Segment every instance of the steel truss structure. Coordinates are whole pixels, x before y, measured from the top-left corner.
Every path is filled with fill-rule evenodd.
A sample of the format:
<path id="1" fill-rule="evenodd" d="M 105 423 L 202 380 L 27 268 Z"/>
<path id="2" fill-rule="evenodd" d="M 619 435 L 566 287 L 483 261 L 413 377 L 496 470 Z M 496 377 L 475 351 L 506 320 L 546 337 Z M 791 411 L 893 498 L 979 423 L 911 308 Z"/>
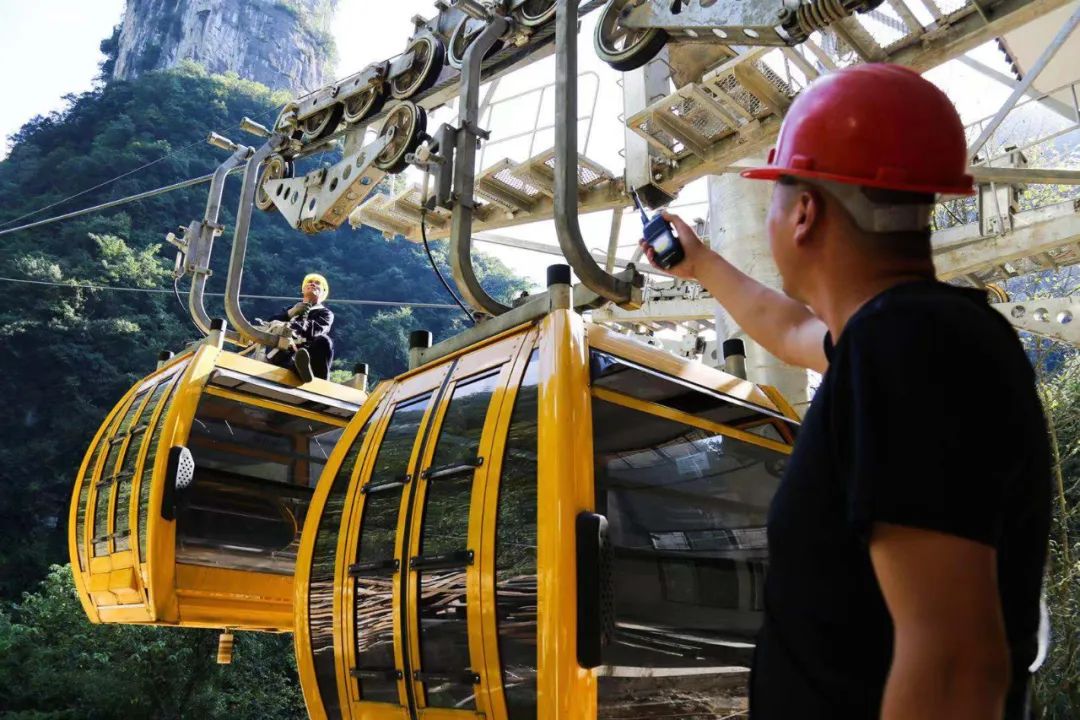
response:
<path id="1" fill-rule="evenodd" d="M 223 230 L 216 222 L 222 184 L 229 171 L 244 168 L 242 199 L 234 234 L 226 306 L 236 342 L 274 346 L 281 338 L 249 323 L 238 306 L 240 282 L 252 206 L 280 212 L 292 226 L 309 233 L 341 226 L 346 220 L 416 241 L 448 238 L 454 280 L 463 299 L 479 312 L 504 319 L 487 330 L 547 308 L 544 295 L 529 298 L 528 309 L 503 305 L 483 290 L 472 267 L 472 245 L 482 231 L 493 241 L 544 251 L 555 250 L 489 232 L 546 219 L 555 220 L 558 249 L 583 283 L 574 293 L 576 307 L 594 310 L 594 319 L 631 333 L 680 326 L 691 338 L 678 344 L 683 353 L 702 350 L 697 335 L 712 326 L 714 304 L 700 288 L 665 279 L 647 284 L 635 258 L 616 258 L 617 223 L 606 256 L 587 249 L 578 224 L 578 214 L 611 210 L 616 224 L 634 191 L 653 207 L 670 202 L 687 184 L 707 175 L 730 172 L 771 145 L 793 97 L 817 76 L 854 63 L 885 60 L 924 71 L 1070 4 L 1065 0 L 899 0 L 855 4 L 796 33 L 786 12 L 812 14 L 815 2 L 784 0 L 771 32 L 762 32 L 764 17 L 736 2 L 678 3 L 686 12 L 680 20 L 671 15 L 675 3 L 637 0 L 551 0 L 539 13 L 525 16 L 522 1 L 439 0 L 433 18 L 418 18 L 405 52 L 286 105 L 272 129 L 248 123 L 245 129 L 266 138 L 261 148 L 246 148 L 216 136 L 214 144 L 234 151 L 211 190 L 206 216 L 175 241 L 182 254 L 177 269 L 194 275 L 190 308 L 200 328 L 208 323 L 201 301 L 213 238 Z M 1080 20 L 1080 7 L 1055 34 L 1025 75 L 1010 81 L 1012 95 L 994 116 L 971 127 L 972 173 L 980 184 L 977 220 L 939 231 L 933 241 L 942 277 L 977 285 L 1029 271 L 1071 264 L 1080 260 L 1076 206 L 1021 211 L 1015 197 L 1025 183 L 1077 183 L 1080 171 L 1027 168 L 1022 148 L 1000 148 L 994 143 L 1004 122 L 1021 106 L 1036 102 L 1080 124 L 1080 107 L 1062 102 L 1060 88 L 1041 94 L 1033 89 L 1040 72 L 1069 41 Z M 480 86 L 555 53 L 555 145 L 524 158 L 502 158 L 478 168 L 477 149 L 491 134 L 479 125 L 491 94 L 481 102 Z M 603 6 L 596 49 L 610 65 L 641 65 L 623 75 L 626 168 L 614 171 L 578 153 L 577 40 L 580 16 Z M 424 169 L 424 183 L 390 195 L 373 192 L 382 176 L 399 172 L 409 165 Z M 342 160 L 293 178 L 294 162 L 333 146 L 343 147 Z M 605 33 L 626 34 L 628 46 L 650 54 L 644 63 L 605 55 Z M 428 129 L 425 112 L 458 98 L 458 122 Z M 711 15 L 724 16 L 718 32 L 698 32 Z M 622 25 L 606 20 L 614 11 Z"/>

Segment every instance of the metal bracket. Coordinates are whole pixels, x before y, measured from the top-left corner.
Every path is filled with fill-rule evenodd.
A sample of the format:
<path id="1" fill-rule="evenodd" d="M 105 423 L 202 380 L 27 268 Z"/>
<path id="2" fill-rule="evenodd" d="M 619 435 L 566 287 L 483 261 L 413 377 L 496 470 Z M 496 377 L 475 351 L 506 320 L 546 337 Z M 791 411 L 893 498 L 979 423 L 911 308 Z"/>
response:
<path id="1" fill-rule="evenodd" d="M 211 182 L 203 221 L 192 220 L 179 239 L 170 233 L 169 242 L 176 246 L 182 255 L 182 265 L 178 271 L 192 276 L 188 307 L 193 322 L 204 335 L 209 334 L 211 321 L 205 307 L 205 290 L 207 280 L 212 274 L 209 268 L 213 243 L 223 230 L 223 226 L 218 222 L 226 178 L 245 163 L 253 153 L 252 148 L 236 144 L 231 155 L 215 169 Z M 228 330 L 224 338 L 235 345 L 243 342 L 237 333 Z"/>
<path id="2" fill-rule="evenodd" d="M 288 348 L 290 339 L 257 328 L 245 317 L 240 305 L 240 290 L 255 195 L 257 189 L 259 169 L 269 156 L 278 151 L 286 142 L 285 136 L 276 133 L 247 159 L 234 232 L 225 293 L 225 309 L 228 320 L 234 326 L 241 337 L 271 348 Z"/>
<path id="3" fill-rule="evenodd" d="M 272 180 L 265 182 L 264 190 L 290 225 L 309 233 L 316 233 L 324 229 L 340 227 L 348 218 L 349 214 L 367 198 L 386 174 L 373 164 L 390 140 L 390 136 L 380 136 L 356 152 L 346 156 L 333 166 L 316 170 L 303 177 Z"/>

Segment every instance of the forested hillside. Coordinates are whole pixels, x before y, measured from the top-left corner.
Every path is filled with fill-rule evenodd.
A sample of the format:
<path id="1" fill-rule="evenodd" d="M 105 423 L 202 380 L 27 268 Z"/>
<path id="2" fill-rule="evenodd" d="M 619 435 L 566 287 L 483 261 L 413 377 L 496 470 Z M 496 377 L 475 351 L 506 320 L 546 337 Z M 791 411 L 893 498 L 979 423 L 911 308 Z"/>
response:
<path id="1" fill-rule="evenodd" d="M 0 385 L 7 408 L 0 431 L 0 597 L 13 598 L 42 580 L 50 563 L 66 561 L 65 526 L 73 474 L 97 425 L 130 385 L 153 368 L 159 350 L 178 350 L 198 334 L 172 295 L 171 272 L 174 250 L 164 242 L 165 233 L 203 214 L 208 186 L 200 186 L 0 238 L 0 277 L 66 284 L 100 284 L 111 288 L 168 289 L 169 293 L 98 290 L 2 282 L 5 300 L 0 306 Z M 209 173 L 226 155 L 204 143 L 210 129 L 253 144 L 235 128 L 244 115 L 271 124 L 284 97 L 234 77 L 210 76 L 193 64 L 126 82 L 113 82 L 70 100 L 65 112 L 32 120 L 12 140 L 11 154 L 0 165 L 0 225 L 147 163 L 154 163 L 110 184 L 14 224 L 22 223 Z M 406 360 L 405 340 L 410 329 L 426 328 L 442 339 L 460 328 L 463 312 L 444 309 L 415 310 L 334 304 L 335 297 L 395 301 L 450 302 L 419 246 L 399 239 L 387 241 L 377 231 L 346 229 L 309 238 L 287 227 L 279 215 L 255 212 L 243 285 L 244 293 L 296 296 L 304 272 L 321 271 L 331 280 L 330 307 L 336 312 L 337 368 L 349 369 L 357 361 L 369 362 L 377 378 L 403 371 Z M 240 182 L 232 178 L 222 219 L 227 228 L 215 249 L 211 291 L 222 291 Z M 491 293 L 506 300 L 525 286 L 498 262 L 480 258 L 480 275 Z M 267 316 L 285 303 L 281 301 L 244 301 L 247 316 Z M 219 298 L 210 298 L 211 315 L 223 315 Z"/>

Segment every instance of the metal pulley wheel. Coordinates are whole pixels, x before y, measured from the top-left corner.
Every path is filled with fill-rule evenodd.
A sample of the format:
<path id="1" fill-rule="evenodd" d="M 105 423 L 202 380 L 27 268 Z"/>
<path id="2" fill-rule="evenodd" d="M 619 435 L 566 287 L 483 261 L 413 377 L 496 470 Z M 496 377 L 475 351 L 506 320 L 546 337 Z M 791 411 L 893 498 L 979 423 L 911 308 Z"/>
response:
<path id="1" fill-rule="evenodd" d="M 343 107 L 339 102 L 316 113 L 300 121 L 301 139 L 307 143 L 311 143 L 332 133 L 338 125 L 342 117 Z"/>
<path id="2" fill-rule="evenodd" d="M 293 177 L 293 164 L 285 159 L 281 154 L 273 154 L 268 157 L 263 166 L 261 176 L 256 191 L 255 204 L 260 210 L 269 211 L 274 208 L 273 200 L 265 189 L 265 185 L 268 181 Z"/>
<path id="3" fill-rule="evenodd" d="M 386 99 L 384 88 L 381 84 L 372 83 L 358 93 L 342 101 L 343 113 L 343 119 L 346 123 L 353 124 L 359 123 L 380 111 L 385 103 Z"/>
<path id="4" fill-rule="evenodd" d="M 403 101 L 394 105 L 388 112 L 379 133 L 379 138 L 388 138 L 387 145 L 374 160 L 374 166 L 390 174 L 400 173 L 408 167 L 407 155 L 415 151 L 420 144 L 426 131 L 427 113 L 413 102 Z"/>
<path id="5" fill-rule="evenodd" d="M 1006 303 L 1010 301 L 1010 298 L 1007 291 L 1001 285 L 994 283 L 988 283 L 984 286 L 988 296 L 988 299 L 991 304 L 1000 303 Z"/>
<path id="6" fill-rule="evenodd" d="M 287 136 L 292 137 L 296 130 L 295 114 L 298 109 L 298 105 L 294 102 L 290 102 L 283 107 L 276 119 L 273 127 L 275 131 Z"/>
<path id="7" fill-rule="evenodd" d="M 484 20 L 472 18 L 465 14 L 454 29 L 446 52 L 447 62 L 451 67 L 459 70 L 463 67 L 465 55 L 468 49 L 488 25 Z M 485 59 L 501 49 L 503 45 L 502 41 L 496 41 L 485 55 Z"/>
<path id="8" fill-rule="evenodd" d="M 437 79 L 443 67 L 445 53 L 442 41 L 433 35 L 426 34 L 413 37 L 406 49 L 406 53 L 412 52 L 414 56 L 411 64 L 407 70 L 391 80 L 390 93 L 393 98 L 401 100 L 407 99 L 432 87 Z"/>
<path id="9" fill-rule="evenodd" d="M 664 30 L 658 28 L 646 29 L 629 28 L 621 25 L 620 20 L 625 11 L 629 13 L 631 0 L 609 0 L 602 10 L 596 26 L 594 41 L 596 51 L 601 60 L 617 71 L 626 72 L 642 67 L 656 56 L 665 45 L 669 36 Z"/>
<path id="10" fill-rule="evenodd" d="M 512 14 L 515 20 L 524 27 L 536 27 L 545 24 L 554 17 L 556 10 L 556 0 L 525 0 Z"/>

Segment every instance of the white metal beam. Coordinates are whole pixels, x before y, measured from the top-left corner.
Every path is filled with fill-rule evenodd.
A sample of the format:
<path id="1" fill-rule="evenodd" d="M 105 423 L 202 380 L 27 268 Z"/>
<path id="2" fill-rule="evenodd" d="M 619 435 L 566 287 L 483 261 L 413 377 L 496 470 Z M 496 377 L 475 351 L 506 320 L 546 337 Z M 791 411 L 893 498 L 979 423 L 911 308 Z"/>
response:
<path id="1" fill-rule="evenodd" d="M 993 268 L 1004 263 L 1034 256 L 1073 243 L 1080 242 L 1080 213 L 1077 201 L 1068 201 L 1033 210 L 1017 213 L 1012 216 L 1013 230 L 1005 235 L 981 236 L 978 223 L 951 228 L 933 234 L 934 260 L 940 278 L 949 279 Z"/>
<path id="2" fill-rule="evenodd" d="M 1023 79 L 1016 84 L 1012 92 L 995 115 L 982 130 L 979 136 L 971 145 L 968 150 L 968 157 L 972 158 L 993 134 L 1009 112 L 1011 112 L 1016 103 L 1028 90 L 1033 82 L 1052 59 L 1080 23 L 1080 7 L 1079 5 L 1069 18 L 1058 31 L 1033 65 L 1026 73 Z"/>
<path id="3" fill-rule="evenodd" d="M 1047 184 L 1080 185 L 1080 170 L 1025 168 L 991 167 L 977 165 L 969 168 L 969 172 L 974 178 L 976 182 L 985 183 L 1026 184 Z"/>
<path id="4" fill-rule="evenodd" d="M 1080 346 L 1080 295 L 1060 298 L 1055 298 L 996 304 L 992 306 L 1006 317 L 1012 325 L 1018 329 L 1075 346 Z"/>
<path id="5" fill-rule="evenodd" d="M 1020 81 L 985 64 L 967 55 L 962 55 L 956 59 L 961 63 L 973 69 L 983 75 L 1009 88 L 1016 88 Z M 1075 112 L 1071 106 L 1052 97 L 1046 96 L 1037 89 L 1029 87 L 1024 94 L 1031 99 L 1043 105 L 1059 116 L 1071 121 L 1076 121 Z"/>
<path id="6" fill-rule="evenodd" d="M 560 247 L 540 242 L 493 233 L 486 233 L 482 235 L 477 235 L 473 237 L 474 242 L 486 243 L 526 250 L 561 257 L 565 257 Z M 671 278 L 670 274 L 644 263 L 639 265 L 635 265 L 640 272 Z M 590 250 L 591 255 L 600 262 L 606 262 L 608 257 L 605 252 L 595 248 Z M 614 260 L 614 267 L 621 269 L 636 261 L 617 257 Z"/>

